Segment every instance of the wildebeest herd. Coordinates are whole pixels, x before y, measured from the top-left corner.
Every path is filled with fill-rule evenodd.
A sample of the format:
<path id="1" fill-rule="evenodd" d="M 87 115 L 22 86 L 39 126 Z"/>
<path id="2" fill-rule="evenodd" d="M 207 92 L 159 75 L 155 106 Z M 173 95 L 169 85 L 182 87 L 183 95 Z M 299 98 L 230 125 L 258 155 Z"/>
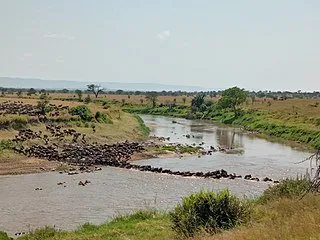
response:
<path id="1" fill-rule="evenodd" d="M 64 162 L 70 164 L 75 164 L 83 168 L 95 165 L 103 165 L 128 169 L 158 173 L 162 173 L 187 177 L 198 177 L 219 179 L 222 178 L 234 179 L 243 177 L 234 173 L 230 174 L 224 169 L 206 172 L 174 171 L 167 169 L 159 168 L 148 165 L 144 166 L 131 163 L 129 161 L 134 153 L 143 151 L 146 143 L 132 142 L 126 141 L 121 143 L 111 144 L 106 144 L 90 143 L 87 139 L 86 134 L 82 134 L 71 128 L 64 128 L 60 125 L 46 123 L 46 132 L 40 131 L 36 132 L 30 129 L 20 130 L 13 140 L 16 144 L 14 150 L 29 157 L 35 157 L 55 161 Z M 0 104 L 0 114 L 25 114 L 31 116 L 39 116 L 40 113 L 38 107 L 28 104 L 24 104 L 21 102 L 6 102 Z M 68 106 L 56 106 L 51 104 L 52 109 L 58 114 L 62 110 L 68 109 Z M 245 180 L 259 181 L 260 179 L 249 174 L 244 177 Z M 267 177 L 262 181 L 271 181 L 273 180 Z M 205 153 L 211 155 L 212 148 Z M 272 181 L 277 183 L 278 181 Z"/>
<path id="2" fill-rule="evenodd" d="M 26 104 L 21 101 L 15 101 L 11 102 L 9 101 L 5 101 L 7 102 L 0 103 L 0 115 L 13 114 L 25 115 L 32 116 L 38 116 L 43 115 L 40 108 L 38 106 L 30 104 Z M 59 116 L 59 113 L 63 110 L 68 110 L 69 108 L 68 106 L 58 105 L 58 106 L 54 104 L 49 104 L 48 107 L 50 108 L 52 117 L 53 116 Z"/>
<path id="3" fill-rule="evenodd" d="M 242 178 L 240 175 L 230 174 L 224 169 L 214 171 L 204 172 L 178 171 L 173 171 L 169 169 L 158 168 L 147 165 L 140 165 L 134 164 L 129 161 L 134 153 L 143 151 L 145 145 L 142 143 L 125 141 L 121 143 L 111 144 L 84 143 L 85 135 L 79 133 L 73 129 L 64 129 L 60 126 L 50 124 L 45 127 L 49 133 L 48 135 L 44 134 L 41 132 L 35 132 L 29 129 L 19 131 L 14 140 L 18 143 L 14 150 L 29 157 L 35 157 L 78 165 L 84 169 L 89 166 L 97 165 L 101 165 L 144 171 L 189 177 L 194 176 L 194 177 L 211 178 L 217 179 L 224 178 L 233 179 L 238 178 Z M 42 144 L 33 144 L 27 148 L 22 143 L 33 139 L 39 139 L 45 142 Z M 248 180 L 259 181 L 259 179 L 250 175 L 246 175 L 244 179 Z M 67 143 L 60 140 L 68 136 L 72 136 L 72 141 Z M 266 177 L 262 181 L 272 181 L 270 178 Z M 63 142 L 62 144 L 58 142 Z"/>

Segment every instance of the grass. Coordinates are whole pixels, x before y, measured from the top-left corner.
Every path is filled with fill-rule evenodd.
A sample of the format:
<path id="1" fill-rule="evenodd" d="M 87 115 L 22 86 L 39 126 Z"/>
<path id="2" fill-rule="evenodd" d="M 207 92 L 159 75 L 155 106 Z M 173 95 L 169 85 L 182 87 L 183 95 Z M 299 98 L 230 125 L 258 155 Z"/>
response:
<path id="1" fill-rule="evenodd" d="M 39 229 L 26 236 L 18 238 L 20 240 L 34 240 L 42 239 L 44 240 L 55 239 L 76 240 L 74 239 L 97 240 L 101 239 L 110 240 L 123 240 L 127 239 L 136 240 L 145 240 L 152 239 L 167 240 L 174 238 L 174 233 L 170 227 L 170 223 L 168 214 L 156 212 L 152 210 L 142 210 L 132 214 L 118 217 L 108 223 L 100 225 L 93 225 L 88 223 L 80 226 L 78 230 L 71 232 L 62 232 L 49 227 Z"/>
<path id="2" fill-rule="evenodd" d="M 262 204 L 265 203 L 282 198 L 286 198 L 291 199 L 295 198 L 298 196 L 303 196 L 309 189 L 311 185 L 311 183 L 309 179 L 305 178 L 300 178 L 302 179 L 296 178 L 298 179 L 285 179 L 281 181 L 281 184 L 275 185 L 266 189 L 263 193 L 257 200 L 257 202 Z"/>
<path id="3" fill-rule="evenodd" d="M 147 137 L 148 135 L 149 137 L 150 131 L 150 130 L 145 124 L 141 117 L 136 114 L 132 115 L 137 119 L 139 125 L 138 127 L 140 131 L 143 135 Z"/>
<path id="4" fill-rule="evenodd" d="M 62 111 L 62 115 L 59 116 L 60 120 L 48 118 L 64 128 L 71 128 L 82 134 L 86 135 L 87 144 L 95 142 L 103 144 L 110 144 L 127 140 L 132 141 L 141 141 L 147 138 L 149 131 L 142 121 L 139 117 L 122 111 L 119 107 L 114 105 L 110 106 L 106 109 L 99 103 L 91 103 L 85 106 L 91 110 L 92 115 L 97 117 L 97 119 L 94 118 L 90 121 L 83 121 L 75 119 L 66 111 Z M 13 145 L 9 140 L 12 140 L 18 132 L 16 129 L 27 128 L 37 132 L 41 131 L 43 135 L 51 135 L 46 129 L 44 123 L 39 122 L 36 118 L 32 117 L 6 114 L 0 116 L 0 175 L 13 174 L 34 173 L 44 171 L 40 169 L 48 170 L 55 169 L 61 169 L 57 162 L 31 158 L 14 153 L 11 149 Z M 59 101 L 53 100 L 49 103 L 72 107 L 83 105 L 81 102 Z M 44 140 L 35 139 L 25 141 L 26 147 L 35 144 L 44 144 Z M 28 99 L 15 99 L 22 102 L 30 104 L 37 104 L 37 98 Z M 9 99 L 5 98 L 0 98 L 0 102 Z M 69 140 L 73 139 L 69 135 Z M 16 100 L 12 97 L 11 101 Z M 93 125 L 96 127 L 94 132 Z"/>
<path id="5" fill-rule="evenodd" d="M 254 111 L 246 111 L 241 117 L 231 122 L 237 125 L 245 126 L 245 129 L 259 132 L 267 135 L 298 142 L 306 144 L 316 149 L 320 149 L 320 128 L 312 124 L 297 120 L 294 122 L 281 118 L 276 118 L 266 113 L 262 113 Z"/>
<path id="6" fill-rule="evenodd" d="M 9 129 L 11 128 L 16 129 L 20 129 L 25 128 L 30 121 L 31 120 L 29 116 L 25 116 L 13 115 L 9 114 L 5 116 L 3 115 L 0 116 L 0 129 Z"/>
<path id="7" fill-rule="evenodd" d="M 187 153 L 190 154 L 197 153 L 201 149 L 200 147 L 196 147 L 183 145 L 160 145 L 162 146 L 154 147 L 147 147 L 147 151 L 150 152 L 154 152 L 160 154 L 165 154 L 169 152 L 173 152 L 181 154 Z"/>
<path id="8" fill-rule="evenodd" d="M 256 212 L 255 221 L 246 226 L 243 226 L 231 231 L 227 231 L 214 236 L 209 236 L 194 238 L 197 240 L 258 240 L 256 239 L 262 240 L 279 239 L 284 240 L 299 239 L 303 240 L 308 239 L 320 239 L 320 202 L 319 196 L 309 194 L 303 200 L 283 198 L 269 202 L 263 205 L 258 205 L 255 209 Z"/>

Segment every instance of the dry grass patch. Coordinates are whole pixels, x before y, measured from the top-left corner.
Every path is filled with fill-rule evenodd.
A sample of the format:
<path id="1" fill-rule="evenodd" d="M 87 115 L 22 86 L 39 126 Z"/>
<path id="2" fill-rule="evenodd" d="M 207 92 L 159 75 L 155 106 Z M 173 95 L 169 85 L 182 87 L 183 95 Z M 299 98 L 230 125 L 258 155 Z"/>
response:
<path id="1" fill-rule="evenodd" d="M 60 164 L 59 162 L 45 160 L 32 157 L 27 157 L 19 154 L 13 153 L 15 152 L 8 150 L 6 150 L 0 153 L 0 175 L 16 174 L 37 173 L 45 171 L 50 171 L 57 168 Z"/>
<path id="2" fill-rule="evenodd" d="M 225 232 L 215 236 L 195 238 L 195 239 L 200 240 L 258 240 L 256 239 L 262 240 L 279 239 L 283 240 L 300 239 L 320 239 L 320 196 L 316 196 L 311 194 L 300 200 L 298 198 L 292 199 L 280 199 L 276 201 L 270 202 L 264 205 L 260 205 L 256 207 L 256 220 L 249 225 L 248 226 L 240 227 L 232 231 Z"/>

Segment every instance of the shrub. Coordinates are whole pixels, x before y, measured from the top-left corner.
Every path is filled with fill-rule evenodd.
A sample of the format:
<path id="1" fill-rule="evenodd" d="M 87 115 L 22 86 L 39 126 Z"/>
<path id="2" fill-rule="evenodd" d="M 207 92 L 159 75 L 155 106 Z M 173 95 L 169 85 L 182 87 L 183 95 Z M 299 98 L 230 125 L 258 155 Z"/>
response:
<path id="1" fill-rule="evenodd" d="M 76 115 L 80 116 L 81 120 L 86 121 L 91 121 L 92 117 L 92 114 L 90 110 L 87 106 L 81 105 L 80 106 L 74 107 L 70 109 L 70 114 L 72 115 Z"/>
<path id="2" fill-rule="evenodd" d="M 258 198 L 258 202 L 263 203 L 267 202 L 268 201 L 277 199 L 282 198 L 291 198 L 295 197 L 300 196 L 305 193 L 309 188 L 311 184 L 310 180 L 306 178 L 298 178 L 294 179 L 287 179 L 283 180 L 278 184 L 270 187 L 264 191 L 262 195 Z"/>
<path id="3" fill-rule="evenodd" d="M 84 100 L 84 101 L 87 105 L 88 103 L 92 102 L 92 100 L 90 96 L 91 95 L 87 95 L 87 96 Z"/>
<path id="4" fill-rule="evenodd" d="M 0 152 L 4 150 L 9 150 L 13 148 L 13 142 L 9 140 L 1 140 L 0 143 Z"/>
<path id="5" fill-rule="evenodd" d="M 16 115 L 8 115 L 6 116 L 0 116 L 0 128 L 6 129 L 13 128 L 17 130 L 25 128 L 29 121 L 29 117 L 28 116 Z"/>
<path id="6" fill-rule="evenodd" d="M 9 240 L 12 239 L 8 237 L 7 233 L 0 231 L 0 240 Z"/>
<path id="7" fill-rule="evenodd" d="M 103 113 L 102 113 L 99 111 L 97 111 L 95 115 L 96 122 L 97 121 L 101 123 L 107 123 L 111 124 L 113 123 L 111 119 L 109 119 L 107 115 Z"/>
<path id="8" fill-rule="evenodd" d="M 224 190 L 216 194 L 216 193 L 202 190 L 199 193 L 193 194 L 183 199 L 182 204 L 178 204 L 170 216 L 172 223 L 173 230 L 177 232 L 177 233 L 186 237 L 191 237 L 198 232 L 202 230 L 211 233 L 215 233 L 222 229 L 229 229 L 237 225 L 245 222 L 249 219 L 251 211 L 248 202 L 240 199 L 233 195 L 228 190 Z"/>

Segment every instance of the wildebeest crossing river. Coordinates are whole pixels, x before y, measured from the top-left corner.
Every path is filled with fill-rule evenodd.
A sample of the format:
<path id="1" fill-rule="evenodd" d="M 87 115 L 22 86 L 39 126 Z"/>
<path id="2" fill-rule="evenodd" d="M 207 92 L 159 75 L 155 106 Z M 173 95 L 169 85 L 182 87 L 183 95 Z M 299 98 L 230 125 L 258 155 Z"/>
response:
<path id="1" fill-rule="evenodd" d="M 265 182 L 255 182 L 242 179 L 223 179 L 185 178 L 178 176 L 137 171 L 111 167 L 103 167 L 101 171 L 74 175 L 60 174 L 55 172 L 12 176 L 0 176 L 0 189 L 1 193 L 0 210 L 1 214 L 0 229 L 12 234 L 47 225 L 54 226 L 64 229 L 72 229 L 85 222 L 101 223 L 120 213 L 124 213 L 147 207 L 153 207 L 166 210 L 172 208 L 183 196 L 201 189 L 217 190 L 227 188 L 239 195 L 254 196 L 260 194 L 269 184 Z M 231 151 L 219 151 L 207 156 L 196 156 L 177 158 L 140 160 L 134 164 L 149 165 L 179 171 L 211 171 L 222 169 L 244 175 L 250 173 L 260 178 L 267 176 L 277 179 L 281 179 L 285 177 L 294 177 L 298 174 L 304 174 L 309 165 L 308 163 L 294 164 L 307 157 L 309 153 L 296 150 L 291 147 L 261 139 L 235 128 L 219 127 L 205 121 L 195 121 L 155 116 L 142 116 L 146 123 L 151 129 L 151 135 L 170 137 L 169 141 L 199 145 L 209 149 L 210 146 L 224 148 Z M 78 185 L 79 181 L 91 181 L 85 186 Z M 43 189 L 35 192 L 36 188 Z"/>

